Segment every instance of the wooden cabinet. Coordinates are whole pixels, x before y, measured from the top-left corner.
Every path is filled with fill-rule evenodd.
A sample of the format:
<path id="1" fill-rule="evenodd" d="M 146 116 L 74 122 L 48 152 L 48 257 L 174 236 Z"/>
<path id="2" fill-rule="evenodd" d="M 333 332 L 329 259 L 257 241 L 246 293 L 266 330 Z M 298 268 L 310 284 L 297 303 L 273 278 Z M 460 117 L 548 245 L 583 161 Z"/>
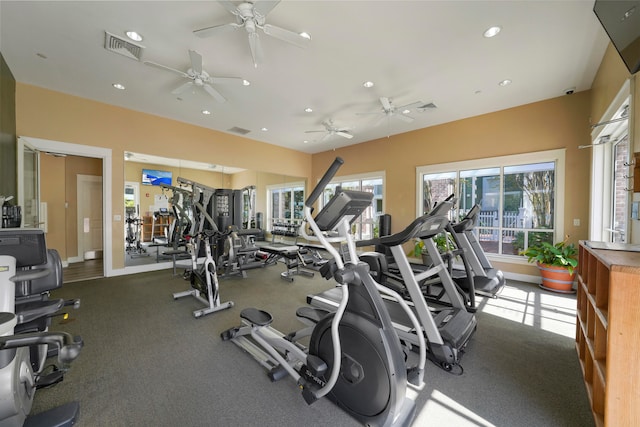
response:
<path id="1" fill-rule="evenodd" d="M 591 406 L 597 426 L 640 426 L 640 252 L 594 249 L 589 246 L 589 242 L 580 242 L 579 253 L 577 302 L 576 346 Z"/>
<path id="2" fill-rule="evenodd" d="M 141 242 L 152 242 L 154 237 L 165 237 L 165 228 L 168 229 L 171 221 L 172 216 L 156 215 L 155 216 L 149 215 L 145 215 L 143 218 L 141 234 Z"/>

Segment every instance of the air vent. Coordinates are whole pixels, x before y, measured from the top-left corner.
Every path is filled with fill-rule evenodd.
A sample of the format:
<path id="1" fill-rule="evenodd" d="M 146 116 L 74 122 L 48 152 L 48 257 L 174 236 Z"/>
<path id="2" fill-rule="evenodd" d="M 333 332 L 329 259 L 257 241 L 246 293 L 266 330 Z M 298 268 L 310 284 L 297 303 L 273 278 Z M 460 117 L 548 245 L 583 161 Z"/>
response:
<path id="1" fill-rule="evenodd" d="M 233 126 L 235 127 L 233 127 L 227 130 L 230 132 L 236 133 L 241 135 L 245 135 L 251 132 L 250 130 L 245 129 L 237 127 Z"/>
<path id="2" fill-rule="evenodd" d="M 418 112 L 422 112 L 433 109 L 435 109 L 438 107 L 433 103 L 431 102 L 417 107 Z"/>
<path id="3" fill-rule="evenodd" d="M 135 60 L 140 61 L 141 59 L 144 47 L 130 42 L 124 39 L 118 37 L 110 33 L 105 31 L 105 43 L 104 47 L 108 50 L 115 53 L 122 55 Z"/>

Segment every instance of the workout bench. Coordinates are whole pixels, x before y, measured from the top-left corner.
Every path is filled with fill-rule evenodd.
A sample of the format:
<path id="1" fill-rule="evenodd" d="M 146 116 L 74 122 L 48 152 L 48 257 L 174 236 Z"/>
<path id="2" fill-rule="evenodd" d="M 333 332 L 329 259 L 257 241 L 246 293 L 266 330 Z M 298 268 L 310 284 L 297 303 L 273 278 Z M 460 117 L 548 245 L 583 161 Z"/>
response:
<path id="1" fill-rule="evenodd" d="M 296 245 L 281 246 L 273 245 L 260 246 L 260 250 L 269 253 L 270 258 L 281 259 L 285 262 L 287 269 L 286 271 L 281 273 L 281 278 L 290 282 L 293 282 L 295 275 L 304 275 L 309 277 L 313 277 L 314 273 L 305 269 L 306 265 L 300 252 L 300 248 Z"/>

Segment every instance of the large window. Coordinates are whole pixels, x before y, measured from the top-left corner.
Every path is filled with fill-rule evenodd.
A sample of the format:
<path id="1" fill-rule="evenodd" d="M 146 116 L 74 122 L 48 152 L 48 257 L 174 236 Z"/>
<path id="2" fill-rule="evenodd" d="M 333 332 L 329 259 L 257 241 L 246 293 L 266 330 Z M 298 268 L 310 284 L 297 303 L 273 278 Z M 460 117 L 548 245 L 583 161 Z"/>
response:
<path id="1" fill-rule="evenodd" d="M 371 174 L 361 175 L 357 175 L 346 177 L 339 177 L 326 186 L 321 199 L 321 206 L 325 205 L 335 193 L 338 186 L 346 190 L 353 190 L 369 192 L 374 194 L 371 206 L 367 208 L 359 218 L 352 224 L 352 230 L 357 240 L 365 240 L 374 238 L 379 236 L 379 218 L 384 212 L 383 200 L 384 200 L 384 172 L 377 172 Z"/>
<path id="2" fill-rule="evenodd" d="M 267 191 L 268 209 L 267 230 L 273 231 L 274 227 L 280 227 L 299 226 L 303 219 L 304 211 L 303 213 L 304 203 L 304 183 L 288 183 L 288 184 L 268 186 Z"/>
<path id="3" fill-rule="evenodd" d="M 421 167 L 417 169 L 418 191 L 418 216 L 432 210 L 435 204 L 452 195 L 459 201 L 450 216 L 452 220 L 460 219 L 477 203 L 480 207 L 479 223 L 474 231 L 485 252 L 497 255 L 516 256 L 531 243 L 542 241 L 553 242 L 562 237 L 563 231 L 561 205 L 556 205 L 556 200 L 565 200 L 562 196 L 564 177 L 564 149 L 542 152 Z"/>

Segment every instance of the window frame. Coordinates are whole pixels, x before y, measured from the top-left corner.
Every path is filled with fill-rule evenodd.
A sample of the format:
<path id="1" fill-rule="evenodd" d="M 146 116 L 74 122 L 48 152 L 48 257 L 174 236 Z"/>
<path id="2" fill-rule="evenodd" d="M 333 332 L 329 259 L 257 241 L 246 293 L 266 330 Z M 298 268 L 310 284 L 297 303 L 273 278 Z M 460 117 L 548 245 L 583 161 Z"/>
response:
<path id="1" fill-rule="evenodd" d="M 294 214 L 294 206 L 295 200 L 294 193 L 297 188 L 302 188 L 303 194 L 303 202 L 306 198 L 306 186 L 304 181 L 294 181 L 296 182 L 291 182 L 279 184 L 275 184 L 267 185 L 265 191 L 267 203 L 267 214 L 265 226 L 265 230 L 268 232 L 272 231 L 273 219 L 272 215 L 273 209 L 272 191 L 276 190 L 288 190 L 291 194 L 291 208 L 292 218 L 288 219 L 284 218 L 279 218 L 299 225 L 303 222 L 304 218 L 297 219 L 293 218 Z"/>
<path id="2" fill-rule="evenodd" d="M 634 107 L 630 90 L 630 83 L 627 79 L 610 105 L 597 124 L 592 126 L 591 138 L 592 142 L 590 213 L 589 240 L 602 241 L 611 241 L 611 235 L 609 231 L 612 219 L 612 204 L 614 199 L 613 184 L 613 143 L 599 143 L 600 137 L 610 135 L 610 141 L 614 141 L 624 132 L 628 133 L 630 154 L 634 151 L 632 139 L 632 128 L 630 120 L 634 113 Z M 630 208 L 634 198 L 630 195 L 627 214 L 627 241 L 632 241 L 633 225 L 629 226 L 631 222 Z M 622 124 L 617 119 L 620 115 L 621 110 L 626 103 L 629 109 L 626 123 Z M 612 123 L 606 123 L 612 120 L 616 120 Z"/>
<path id="3" fill-rule="evenodd" d="M 428 174 L 452 172 L 456 173 L 454 188 L 459 191 L 460 171 L 479 169 L 500 168 L 500 189 L 499 202 L 500 210 L 503 210 L 504 190 L 504 167 L 538 163 L 555 162 L 554 191 L 555 195 L 554 218 L 554 242 L 562 240 L 564 236 L 565 162 L 566 148 L 535 152 L 479 159 L 420 166 L 416 167 L 416 217 L 422 216 L 423 192 L 423 176 Z M 492 260 L 520 264 L 527 264 L 527 259 L 523 256 L 504 254 L 486 253 L 487 257 Z"/>

